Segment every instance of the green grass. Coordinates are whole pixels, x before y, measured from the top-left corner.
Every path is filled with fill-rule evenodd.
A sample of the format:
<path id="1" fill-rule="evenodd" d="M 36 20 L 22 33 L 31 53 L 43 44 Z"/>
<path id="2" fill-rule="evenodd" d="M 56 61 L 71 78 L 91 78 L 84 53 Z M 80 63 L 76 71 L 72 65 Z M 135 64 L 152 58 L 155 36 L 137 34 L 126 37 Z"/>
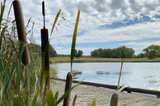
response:
<path id="1" fill-rule="evenodd" d="M 121 62 L 121 58 L 101 58 L 87 57 L 81 57 L 79 58 L 74 58 L 73 62 L 76 63 L 76 62 L 80 63 L 89 62 Z M 141 58 L 127 58 L 126 57 L 125 62 L 160 62 L 160 58 L 153 59 Z M 70 62 L 70 58 L 68 57 L 53 57 L 51 58 L 50 59 L 50 63 L 69 63 Z"/>

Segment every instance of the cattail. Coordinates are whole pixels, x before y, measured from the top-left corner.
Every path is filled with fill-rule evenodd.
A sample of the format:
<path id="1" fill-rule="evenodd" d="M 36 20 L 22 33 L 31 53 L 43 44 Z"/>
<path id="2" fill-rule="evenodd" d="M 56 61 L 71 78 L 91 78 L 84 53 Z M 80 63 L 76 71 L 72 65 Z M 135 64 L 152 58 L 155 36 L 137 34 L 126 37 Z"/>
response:
<path id="1" fill-rule="evenodd" d="M 118 92 L 114 93 L 113 94 L 110 102 L 110 106 L 117 106 L 118 104 L 118 96 L 119 98 Z"/>
<path id="2" fill-rule="evenodd" d="M 65 92 L 71 88 L 72 87 L 72 83 L 73 75 L 71 72 L 68 72 L 66 79 Z M 64 100 L 63 106 L 69 106 L 70 100 L 71 91 L 66 97 Z"/>
<path id="3" fill-rule="evenodd" d="M 27 45 L 26 34 L 25 29 L 23 16 L 21 4 L 19 0 L 14 0 L 13 3 L 13 5 L 15 17 L 17 28 L 18 37 L 21 42 L 26 45 Z M 24 65 L 28 65 L 30 62 L 29 53 L 28 52 L 28 48 L 25 46 L 22 57 L 22 63 L 23 61 Z M 21 47 L 22 49 L 22 44 Z"/>
<path id="4" fill-rule="evenodd" d="M 44 62 L 45 60 L 44 64 L 45 63 L 44 65 L 45 69 L 44 67 L 45 71 L 46 78 L 45 83 L 45 87 L 44 94 L 46 91 L 48 85 L 48 89 L 50 89 L 50 77 L 49 62 L 49 48 L 48 33 L 48 29 L 45 28 L 45 5 L 43 0 L 42 5 L 42 11 L 44 26 L 42 30 L 41 28 L 41 43 L 42 57 L 42 59 L 44 55 Z M 46 48 L 47 50 L 45 53 Z"/>

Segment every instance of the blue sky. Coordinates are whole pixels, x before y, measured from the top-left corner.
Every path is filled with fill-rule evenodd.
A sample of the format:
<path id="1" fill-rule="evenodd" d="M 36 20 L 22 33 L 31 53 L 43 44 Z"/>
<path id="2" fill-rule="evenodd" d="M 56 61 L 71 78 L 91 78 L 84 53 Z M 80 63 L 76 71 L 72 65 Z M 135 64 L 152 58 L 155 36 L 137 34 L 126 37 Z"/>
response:
<path id="1" fill-rule="evenodd" d="M 58 33 L 55 29 L 53 33 L 49 38 L 50 40 L 50 44 L 54 47 L 58 54 L 70 54 L 71 43 L 77 14 L 79 7 L 81 10 L 80 19 L 78 29 L 76 49 L 83 51 L 84 55 L 90 55 L 90 52 L 98 48 L 116 48 L 124 45 L 129 48 L 133 48 L 135 50 L 135 54 L 141 53 L 143 49 L 152 44 L 160 45 L 160 0 L 45 0 L 46 11 L 46 28 L 48 28 L 50 35 L 51 28 L 55 17 L 60 8 L 61 9 L 61 13 L 56 26 L 58 29 Z M 41 10 L 41 4 L 42 0 L 21 0 L 22 8 L 24 16 L 25 24 L 27 24 L 28 18 L 32 17 L 31 23 L 35 21 L 34 32 L 34 37 L 37 44 L 41 44 L 40 31 L 43 27 L 42 22 L 43 19 Z M 6 10 L 5 17 L 7 17 L 7 12 L 11 3 L 14 0 L 6 0 Z M 10 20 L 14 20 L 14 13 L 12 8 L 10 16 Z M 30 23 L 30 25 L 28 29 L 32 28 Z M 64 21 L 62 17 L 64 17 Z"/>

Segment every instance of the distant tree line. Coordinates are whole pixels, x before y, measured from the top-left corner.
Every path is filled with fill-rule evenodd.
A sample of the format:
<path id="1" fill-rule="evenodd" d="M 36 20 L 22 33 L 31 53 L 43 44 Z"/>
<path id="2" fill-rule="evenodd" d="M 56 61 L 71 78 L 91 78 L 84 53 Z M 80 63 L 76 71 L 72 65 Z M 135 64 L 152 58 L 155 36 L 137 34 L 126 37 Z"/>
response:
<path id="1" fill-rule="evenodd" d="M 148 47 L 143 49 L 143 51 L 146 53 L 144 53 L 147 58 L 151 59 L 155 58 L 159 58 L 160 56 L 160 46 L 159 45 L 155 45 L 153 44 L 149 46 Z"/>
<path id="2" fill-rule="evenodd" d="M 111 58 L 146 58 L 144 57 L 151 59 L 156 58 L 160 58 L 160 47 L 159 45 L 155 45 L 153 44 L 143 49 L 143 52 L 145 53 L 141 53 L 137 55 L 133 54 L 136 52 L 131 48 L 128 48 L 124 46 L 122 46 L 117 48 L 109 49 L 111 48 L 106 49 L 106 48 L 104 49 L 100 48 L 96 49 L 91 52 L 91 56 L 94 57 Z M 42 55 L 41 50 L 41 46 L 33 43 L 31 43 L 28 45 L 32 48 L 33 52 L 37 53 L 41 56 Z M 49 48 L 50 57 L 57 57 L 57 53 L 55 49 L 51 46 Z M 83 55 L 83 51 L 81 50 L 75 50 L 75 52 L 74 56 L 77 57 L 81 57 Z M 70 57 L 70 55 L 58 54 L 59 57 Z"/>
<path id="3" fill-rule="evenodd" d="M 31 43 L 29 45 L 33 51 L 33 52 L 38 53 L 41 57 L 42 53 L 41 50 L 41 46 L 37 44 Z M 52 57 L 57 57 L 57 53 L 55 49 L 51 46 L 49 48 L 49 56 Z"/>
<path id="4" fill-rule="evenodd" d="M 108 48 L 109 49 L 101 49 L 103 48 L 95 49 L 95 50 L 91 52 L 91 56 L 93 57 L 97 57 L 110 58 L 125 58 L 123 57 L 127 58 L 131 58 L 135 56 L 134 55 L 135 51 L 131 48 L 128 48 L 124 46 L 123 46 L 116 48 L 112 49 Z"/>

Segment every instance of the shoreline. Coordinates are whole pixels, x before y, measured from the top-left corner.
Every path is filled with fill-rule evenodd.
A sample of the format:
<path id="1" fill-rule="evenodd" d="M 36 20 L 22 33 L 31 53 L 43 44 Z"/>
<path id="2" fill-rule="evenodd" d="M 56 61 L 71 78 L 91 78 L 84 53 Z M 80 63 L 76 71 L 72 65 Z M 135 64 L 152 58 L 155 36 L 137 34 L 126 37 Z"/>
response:
<path id="1" fill-rule="evenodd" d="M 80 63 L 95 62 L 121 62 L 121 58 L 92 58 L 94 57 L 88 58 L 89 57 L 85 58 L 87 57 L 82 57 L 78 58 L 74 58 L 73 62 L 76 63 Z M 160 62 L 160 59 L 159 58 L 153 59 L 139 58 L 125 58 L 125 61 L 123 62 Z M 50 64 L 55 63 L 70 63 L 70 58 L 68 57 L 53 57 L 51 58 L 50 59 Z"/>
<path id="2" fill-rule="evenodd" d="M 109 106 L 110 104 L 110 100 L 112 95 L 115 91 L 116 90 L 106 88 L 90 86 L 86 85 L 81 85 L 81 84 L 72 90 L 71 94 L 71 98 L 70 105 L 72 105 L 72 101 L 73 101 L 75 95 L 77 95 L 77 98 L 75 106 L 90 106 L 90 105 L 95 97 L 96 99 L 96 106 Z M 135 93 L 131 93 L 121 92 L 120 91 L 119 96 L 118 106 L 155 106 L 160 106 L 160 98 L 157 98 L 153 96 L 144 95 Z M 54 80 L 52 78 L 51 83 L 51 87 L 55 95 L 56 91 L 59 91 L 59 97 L 63 95 L 65 87 L 65 83 L 64 81 Z M 63 102 L 62 102 L 57 106 L 62 106 Z M 128 104 L 126 105 L 125 105 L 124 100 Z M 73 83 L 72 86 L 73 86 L 77 83 Z M 124 99 L 123 98 L 124 96 Z"/>

